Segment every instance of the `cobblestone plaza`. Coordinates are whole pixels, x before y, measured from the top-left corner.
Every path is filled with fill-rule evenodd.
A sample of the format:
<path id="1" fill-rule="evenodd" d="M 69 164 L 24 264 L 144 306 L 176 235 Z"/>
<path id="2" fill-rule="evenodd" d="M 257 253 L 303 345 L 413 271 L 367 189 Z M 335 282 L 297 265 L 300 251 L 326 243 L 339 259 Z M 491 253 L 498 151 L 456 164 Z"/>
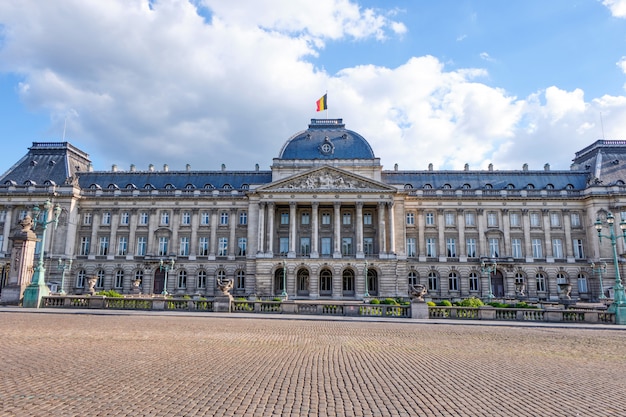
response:
<path id="1" fill-rule="evenodd" d="M 134 314 L 72 314 L 0 312 L 0 347 L 4 374 L 0 384 L 0 414 L 4 416 L 407 416 L 622 416 L 626 407 L 626 356 L 623 352 L 626 333 L 622 330 L 546 327 L 475 326 L 462 324 L 428 324 L 411 322 L 287 320 L 277 318 L 232 318 L 201 316 Z"/>

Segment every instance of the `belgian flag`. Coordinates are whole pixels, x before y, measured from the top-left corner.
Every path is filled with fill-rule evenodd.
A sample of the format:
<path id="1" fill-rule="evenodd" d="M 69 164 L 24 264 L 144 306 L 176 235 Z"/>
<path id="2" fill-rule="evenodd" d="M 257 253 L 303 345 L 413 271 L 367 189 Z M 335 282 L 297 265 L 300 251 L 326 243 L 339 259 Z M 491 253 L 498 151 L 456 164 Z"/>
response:
<path id="1" fill-rule="evenodd" d="M 320 99 L 316 101 L 317 111 L 316 109 L 317 112 L 325 110 L 327 110 L 327 94 L 326 94 L 320 98 Z"/>

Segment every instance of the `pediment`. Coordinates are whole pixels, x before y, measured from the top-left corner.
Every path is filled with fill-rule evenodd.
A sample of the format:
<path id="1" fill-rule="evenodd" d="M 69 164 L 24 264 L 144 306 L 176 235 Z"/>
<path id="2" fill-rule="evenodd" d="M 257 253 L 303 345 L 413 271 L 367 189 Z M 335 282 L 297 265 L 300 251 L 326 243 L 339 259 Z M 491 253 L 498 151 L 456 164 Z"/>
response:
<path id="1" fill-rule="evenodd" d="M 295 175 L 259 188 L 259 191 L 335 191 L 349 192 L 356 191 L 362 192 L 366 191 L 375 192 L 394 192 L 398 190 L 395 187 L 360 176 L 347 171 L 331 167 L 323 167 Z"/>

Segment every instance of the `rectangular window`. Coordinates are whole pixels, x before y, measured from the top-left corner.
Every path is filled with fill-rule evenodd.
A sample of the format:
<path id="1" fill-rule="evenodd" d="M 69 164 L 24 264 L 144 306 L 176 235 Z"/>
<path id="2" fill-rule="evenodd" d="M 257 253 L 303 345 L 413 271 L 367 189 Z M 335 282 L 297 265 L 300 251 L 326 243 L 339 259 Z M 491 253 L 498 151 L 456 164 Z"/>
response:
<path id="1" fill-rule="evenodd" d="M 433 212 L 430 212 L 426 213 L 426 225 L 427 225 L 431 226 L 435 224 L 435 217 Z"/>
<path id="2" fill-rule="evenodd" d="M 181 270 L 178 275 L 177 284 L 177 288 L 186 288 L 187 284 L 186 279 L 187 278 L 186 271 L 182 270 Z"/>
<path id="3" fill-rule="evenodd" d="M 560 214 L 555 212 L 551 212 L 553 213 L 550 213 L 550 221 L 551 227 L 556 228 L 561 227 L 561 221 Z"/>
<path id="4" fill-rule="evenodd" d="M 141 236 L 137 238 L 137 246 L 136 255 L 139 256 L 144 256 L 146 255 L 147 243 L 147 238 L 143 236 Z"/>
<path id="5" fill-rule="evenodd" d="M 220 237 L 218 241 L 218 252 L 217 256 L 227 256 L 228 244 L 228 238 L 224 237 Z"/>
<path id="6" fill-rule="evenodd" d="M 427 238 L 426 241 L 426 256 L 429 257 L 435 257 L 437 256 L 436 245 L 436 239 L 434 238 Z"/>
<path id="7" fill-rule="evenodd" d="M 453 238 L 446 238 L 446 243 L 447 257 L 455 257 L 457 256 L 456 251 L 456 240 Z"/>
<path id="8" fill-rule="evenodd" d="M 473 212 L 465 212 L 465 225 L 470 227 L 474 227 L 475 225 L 475 213 Z"/>
<path id="9" fill-rule="evenodd" d="M 366 225 L 372 225 L 372 213 L 368 212 L 367 212 L 363 214 L 363 224 Z"/>
<path id="10" fill-rule="evenodd" d="M 238 238 L 238 256 L 246 256 L 247 250 L 247 238 L 243 237 L 239 237 L 241 238 Z"/>
<path id="11" fill-rule="evenodd" d="M 347 212 L 344 212 L 342 215 L 342 219 L 343 225 L 350 225 L 351 223 L 351 213 Z"/>
<path id="12" fill-rule="evenodd" d="M 83 217 L 83 224 L 86 225 L 91 225 L 92 223 L 92 214 L 90 213 L 85 213 Z"/>
<path id="13" fill-rule="evenodd" d="M 209 238 L 207 237 L 200 237 L 199 240 L 199 244 L 198 255 L 201 256 L 206 256 L 208 255 L 209 247 Z"/>
<path id="14" fill-rule="evenodd" d="M 438 277 L 435 275 L 431 273 L 428 278 L 428 290 L 431 291 L 438 291 Z"/>
<path id="15" fill-rule="evenodd" d="M 304 238 L 300 238 L 300 255 L 303 256 L 309 256 L 310 254 L 311 246 L 311 242 L 309 237 L 302 237 Z"/>
<path id="16" fill-rule="evenodd" d="M 120 216 L 120 224 L 123 225 L 128 225 L 129 223 L 130 216 L 128 212 L 122 212 Z"/>
<path id="17" fill-rule="evenodd" d="M 588 291 L 587 278 L 583 276 L 579 276 L 578 279 L 578 290 L 579 294 L 582 293 L 587 293 Z"/>
<path id="18" fill-rule="evenodd" d="M 149 216 L 147 212 L 141 212 L 139 218 L 139 224 L 142 225 L 147 225 L 148 223 Z"/>
<path id="19" fill-rule="evenodd" d="M 280 215 L 280 224 L 283 225 L 288 225 L 289 223 L 289 213 L 287 212 L 281 212 Z"/>
<path id="20" fill-rule="evenodd" d="M 530 213 L 530 226 L 533 227 L 537 228 L 541 227 L 541 218 L 540 213 L 536 212 L 532 212 L 534 213 Z"/>
<path id="21" fill-rule="evenodd" d="M 471 258 L 475 258 L 476 256 L 476 239 L 474 238 L 467 238 L 466 240 L 466 244 L 467 256 Z"/>
<path id="22" fill-rule="evenodd" d="M 122 270 L 118 270 L 115 275 L 115 285 L 114 283 L 115 288 L 121 288 L 123 287 L 123 283 L 124 273 Z"/>
<path id="23" fill-rule="evenodd" d="M 458 291 L 458 278 L 456 274 L 451 274 L 449 277 L 449 291 Z"/>
<path id="24" fill-rule="evenodd" d="M 170 215 L 168 211 L 162 211 L 161 213 L 160 224 L 163 225 L 169 225 L 169 223 Z"/>
<path id="25" fill-rule="evenodd" d="M 346 256 L 349 255 L 353 255 L 353 251 L 352 238 L 348 237 L 344 237 L 343 239 L 342 237 L 342 255 Z"/>
<path id="26" fill-rule="evenodd" d="M 189 256 L 189 254 L 190 242 L 189 237 L 180 237 L 179 251 L 179 255 L 182 256 Z"/>
<path id="27" fill-rule="evenodd" d="M 280 254 L 283 255 L 287 255 L 289 251 L 289 238 L 287 237 L 281 237 L 279 240 L 280 250 Z"/>
<path id="28" fill-rule="evenodd" d="M 245 211 L 243 211 L 239 213 L 239 225 L 247 225 L 247 212 Z"/>
<path id="29" fill-rule="evenodd" d="M 470 291 L 474 292 L 479 291 L 479 278 L 477 274 L 475 273 L 471 273 L 469 277 L 469 287 Z"/>
<path id="30" fill-rule="evenodd" d="M 79 254 L 83 256 L 85 256 L 89 255 L 90 249 L 90 238 L 86 236 L 82 236 L 84 237 L 81 237 L 80 250 Z"/>
<path id="31" fill-rule="evenodd" d="M 168 237 L 159 237 L 159 241 L 158 254 L 160 256 L 167 256 L 168 252 L 168 247 L 169 241 Z"/>
<path id="32" fill-rule="evenodd" d="M 306 212 L 302 212 L 304 213 L 301 213 L 301 225 L 309 225 L 310 223 L 310 213 Z"/>
<path id="33" fill-rule="evenodd" d="M 499 247 L 499 239 L 497 238 L 490 238 L 489 241 L 490 256 L 495 258 L 499 257 L 500 250 Z"/>
<path id="34" fill-rule="evenodd" d="M 3 246 L 4 240 L 4 235 L 0 235 L 0 251 L 1 251 Z"/>
<path id="35" fill-rule="evenodd" d="M 374 253 L 374 249 L 373 238 L 369 237 L 365 237 L 363 240 L 363 246 L 364 254 L 367 255 L 371 255 Z"/>
<path id="36" fill-rule="evenodd" d="M 181 224 L 184 225 L 190 225 L 191 223 L 191 213 L 189 212 L 183 212 L 181 216 Z"/>
<path id="37" fill-rule="evenodd" d="M 497 227 L 498 225 L 497 213 L 495 212 L 488 212 L 487 215 L 487 226 L 490 227 Z"/>
<path id="38" fill-rule="evenodd" d="M 101 220 L 102 225 L 110 225 L 111 221 L 111 213 L 109 212 L 103 212 L 102 215 L 102 222 Z"/>
<path id="39" fill-rule="evenodd" d="M 331 214 L 328 212 L 323 212 L 321 218 L 322 216 L 322 225 L 330 225 L 331 223 Z"/>
<path id="40" fill-rule="evenodd" d="M 532 239 L 533 258 L 539 258 L 537 259 L 543 258 L 542 245 L 541 239 Z"/>
<path id="41" fill-rule="evenodd" d="M 109 242 L 109 238 L 105 236 L 99 238 L 98 255 L 103 256 L 107 255 L 108 253 Z"/>
<path id="42" fill-rule="evenodd" d="M 118 242 L 117 255 L 120 256 L 124 256 L 127 254 L 128 250 L 128 238 L 125 236 L 121 236 L 118 238 Z"/>
<path id="43" fill-rule="evenodd" d="M 515 258 L 522 258 L 522 243 L 521 239 L 517 238 L 513 238 L 511 242 L 512 253 L 512 257 Z"/>
<path id="44" fill-rule="evenodd" d="M 415 257 L 416 255 L 416 239 L 414 238 L 407 238 L 407 256 L 411 257 Z"/>
<path id="45" fill-rule="evenodd" d="M 6 220 L 6 214 L 7 214 L 6 210 L 0 210 L 0 222 L 4 223 Z"/>
<path id="46" fill-rule="evenodd" d="M 456 214 L 452 212 L 446 212 L 444 215 L 445 222 L 445 226 L 446 226 L 450 227 L 455 226 L 456 220 L 455 222 L 456 216 Z"/>
<path id="47" fill-rule="evenodd" d="M 327 256 L 331 254 L 331 238 L 327 237 L 323 237 L 322 239 L 321 237 L 321 255 L 326 256 Z"/>
<path id="48" fill-rule="evenodd" d="M 411 212 L 410 212 L 406 214 L 406 224 L 409 225 L 414 225 L 415 223 L 415 214 Z"/>
<path id="49" fill-rule="evenodd" d="M 229 217 L 229 216 L 228 212 L 221 212 L 220 215 L 220 225 L 228 225 Z"/>
<path id="50" fill-rule="evenodd" d="M 571 221 L 571 225 L 573 228 L 577 228 L 581 227 L 581 225 L 580 214 L 575 212 L 573 213 L 571 213 L 570 217 Z"/>
<path id="51" fill-rule="evenodd" d="M 201 214 L 200 221 L 201 225 L 209 225 L 210 223 L 210 213 L 208 212 L 202 212 Z"/>
<path id="52" fill-rule="evenodd" d="M 583 246 L 583 240 L 581 239 L 573 239 L 574 258 L 578 259 L 583 259 L 585 258 Z"/>
<path id="53" fill-rule="evenodd" d="M 519 213 L 513 212 L 514 213 L 510 213 L 509 217 L 510 221 L 510 226 L 513 227 L 520 227 L 521 223 L 520 222 L 520 217 Z"/>
<path id="54" fill-rule="evenodd" d="M 563 249 L 562 240 L 560 239 L 552 239 L 552 241 L 553 257 L 557 259 L 562 259 L 564 258 L 563 253 Z"/>
<path id="55" fill-rule="evenodd" d="M 545 276 L 541 274 L 537 274 L 536 279 L 536 290 L 539 292 L 545 292 L 546 290 L 546 285 Z"/>

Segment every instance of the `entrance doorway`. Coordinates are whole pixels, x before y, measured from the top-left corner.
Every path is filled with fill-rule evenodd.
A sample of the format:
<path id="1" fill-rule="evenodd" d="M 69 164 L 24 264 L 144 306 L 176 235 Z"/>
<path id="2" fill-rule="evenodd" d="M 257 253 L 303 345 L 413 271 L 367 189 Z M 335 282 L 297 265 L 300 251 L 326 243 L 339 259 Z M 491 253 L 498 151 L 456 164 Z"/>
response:
<path id="1" fill-rule="evenodd" d="M 165 271 L 160 269 L 155 270 L 154 277 L 153 290 L 153 294 L 162 294 L 164 287 L 165 275 Z"/>
<path id="2" fill-rule="evenodd" d="M 503 298 L 504 296 L 504 281 L 503 276 L 501 272 L 497 271 L 492 277 L 492 289 L 493 293 L 496 298 Z"/>

